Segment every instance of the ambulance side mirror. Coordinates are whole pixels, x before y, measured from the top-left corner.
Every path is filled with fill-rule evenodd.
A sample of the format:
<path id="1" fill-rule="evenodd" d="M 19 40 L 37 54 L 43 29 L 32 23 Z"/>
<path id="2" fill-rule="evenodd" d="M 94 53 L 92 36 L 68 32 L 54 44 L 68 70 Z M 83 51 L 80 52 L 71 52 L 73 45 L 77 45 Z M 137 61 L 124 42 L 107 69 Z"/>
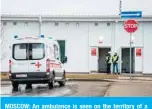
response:
<path id="1" fill-rule="evenodd" d="M 67 62 L 67 58 L 66 55 L 62 61 L 63 64 Z"/>

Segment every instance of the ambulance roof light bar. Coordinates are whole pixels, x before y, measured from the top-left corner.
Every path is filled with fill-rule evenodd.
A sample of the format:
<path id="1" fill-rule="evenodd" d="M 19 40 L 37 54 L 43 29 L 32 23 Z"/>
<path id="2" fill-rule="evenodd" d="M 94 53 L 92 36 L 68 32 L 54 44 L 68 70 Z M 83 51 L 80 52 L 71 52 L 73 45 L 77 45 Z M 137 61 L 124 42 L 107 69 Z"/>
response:
<path id="1" fill-rule="evenodd" d="M 26 37 L 22 38 L 24 37 L 20 38 L 16 35 L 14 35 L 14 39 L 20 40 L 25 39 L 39 39 L 39 37 L 33 37 L 35 36 L 30 37 Z"/>
<path id="2" fill-rule="evenodd" d="M 53 39 L 50 35 L 48 38 L 49 39 Z"/>
<path id="3" fill-rule="evenodd" d="M 39 39 L 39 37 L 33 36 L 31 37 L 25 37 L 25 39 Z"/>
<path id="4" fill-rule="evenodd" d="M 19 37 L 16 35 L 14 35 L 15 40 L 17 38 Z"/>
<path id="5" fill-rule="evenodd" d="M 40 38 L 44 38 L 44 35 L 40 35 Z"/>
<path id="6" fill-rule="evenodd" d="M 24 38 L 19 38 L 18 35 L 14 35 L 14 39 L 20 40 Z"/>
<path id="7" fill-rule="evenodd" d="M 48 36 L 48 39 L 55 40 L 56 40 L 54 37 Z"/>

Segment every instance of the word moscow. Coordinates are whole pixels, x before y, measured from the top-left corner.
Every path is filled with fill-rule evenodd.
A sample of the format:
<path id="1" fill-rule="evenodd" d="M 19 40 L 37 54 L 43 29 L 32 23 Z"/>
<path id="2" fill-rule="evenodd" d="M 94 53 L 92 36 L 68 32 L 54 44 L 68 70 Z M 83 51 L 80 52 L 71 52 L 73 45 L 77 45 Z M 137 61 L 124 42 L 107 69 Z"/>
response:
<path id="1" fill-rule="evenodd" d="M 35 109 L 71 109 L 70 105 L 61 105 L 57 104 L 53 105 L 52 104 L 46 105 L 32 104 L 33 105 L 27 104 L 5 104 L 5 109 L 30 109 L 28 108 Z"/>

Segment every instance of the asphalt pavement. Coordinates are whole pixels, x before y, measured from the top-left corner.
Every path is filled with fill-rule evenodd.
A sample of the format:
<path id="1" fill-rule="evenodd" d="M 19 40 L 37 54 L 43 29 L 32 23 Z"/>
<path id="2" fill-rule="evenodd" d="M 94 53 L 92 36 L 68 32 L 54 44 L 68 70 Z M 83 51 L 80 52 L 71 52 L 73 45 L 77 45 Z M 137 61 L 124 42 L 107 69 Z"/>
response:
<path id="1" fill-rule="evenodd" d="M 47 84 L 39 84 L 33 85 L 33 88 L 31 89 L 25 89 L 25 85 L 20 85 L 19 87 L 19 91 L 15 92 L 12 91 L 12 87 L 9 81 L 2 81 L 1 86 L 1 96 L 48 96 L 46 97 L 50 96 L 54 97 L 55 96 L 123 96 L 121 97 L 128 96 L 152 96 L 152 81 L 133 80 L 132 81 L 126 80 L 114 80 L 112 81 L 108 80 L 106 81 L 67 81 L 66 86 L 62 87 L 60 87 L 56 82 L 55 88 L 53 89 L 49 89 Z"/>
<path id="2" fill-rule="evenodd" d="M 132 96 L 136 97 L 141 96 L 152 96 L 152 81 L 134 80 L 131 81 L 127 80 L 126 81 L 124 80 L 122 81 L 117 81 L 112 83 L 109 87 L 105 95 L 106 96 L 116 96 L 121 97 L 128 96 Z"/>
<path id="3" fill-rule="evenodd" d="M 19 89 L 18 91 L 14 91 L 13 92 L 12 87 L 10 83 L 6 83 L 9 81 L 6 82 L 1 84 L 1 96 L 55 96 L 53 97 L 58 96 L 62 96 L 68 94 L 72 94 L 72 90 L 71 85 L 69 82 L 65 87 L 60 87 L 58 86 L 60 85 L 56 84 L 54 89 L 49 89 L 47 84 L 34 84 L 32 85 L 32 89 L 25 89 L 26 85 L 19 85 Z M 76 84 L 72 84 L 73 86 Z"/>
<path id="4" fill-rule="evenodd" d="M 110 83 L 110 82 L 88 81 L 70 81 L 66 83 L 66 86 L 62 87 L 59 86 L 57 82 L 54 89 L 49 89 L 47 84 L 35 84 L 31 86 L 33 86 L 32 89 L 25 89 L 25 85 L 19 85 L 19 91 L 16 92 L 12 91 L 12 87 L 10 82 L 8 81 L 2 81 L 1 86 L 1 96 L 104 96 Z"/>

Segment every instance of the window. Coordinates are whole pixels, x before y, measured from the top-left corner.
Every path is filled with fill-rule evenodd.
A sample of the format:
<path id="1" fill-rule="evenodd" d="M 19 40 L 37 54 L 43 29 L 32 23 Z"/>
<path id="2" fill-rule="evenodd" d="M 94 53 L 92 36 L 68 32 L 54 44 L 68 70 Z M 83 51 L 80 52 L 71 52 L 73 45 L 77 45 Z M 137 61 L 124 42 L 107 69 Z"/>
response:
<path id="1" fill-rule="evenodd" d="M 19 45 L 20 49 L 26 49 L 26 44 L 21 44 Z"/>
<path id="2" fill-rule="evenodd" d="M 67 21 L 66 26 L 69 26 L 69 22 L 68 23 Z"/>
<path id="3" fill-rule="evenodd" d="M 27 49 L 27 44 L 17 44 L 13 46 L 13 58 L 15 59 L 22 60 L 26 60 L 27 59 L 26 55 Z M 26 48 L 23 48 L 24 47 Z"/>
<path id="4" fill-rule="evenodd" d="M 76 25 L 79 26 L 79 22 L 77 22 Z"/>
<path id="5" fill-rule="evenodd" d="M 40 59 L 44 57 L 43 53 L 44 55 L 44 44 L 31 44 L 32 46 L 32 59 Z"/>
<path id="6" fill-rule="evenodd" d="M 13 25 L 17 25 L 17 22 L 13 22 Z"/>
<path id="7" fill-rule="evenodd" d="M 95 23 L 95 26 L 98 26 L 98 23 Z"/>
<path id="8" fill-rule="evenodd" d="M 107 23 L 107 26 L 110 26 L 110 23 Z"/>
<path id="9" fill-rule="evenodd" d="M 44 49 L 44 44 L 40 43 L 29 43 L 31 44 L 26 43 L 24 44 L 14 44 L 13 47 L 13 58 L 17 60 L 38 60 L 43 59 L 45 54 Z"/>
<path id="10" fill-rule="evenodd" d="M 60 58 L 59 55 L 59 50 L 57 45 L 54 45 L 54 57 L 55 59 L 59 59 Z"/>
<path id="11" fill-rule="evenodd" d="M 60 48 L 60 59 L 62 62 L 65 56 L 65 40 L 58 40 L 58 41 Z"/>
<path id="12" fill-rule="evenodd" d="M 24 22 L 24 25 L 27 26 L 28 26 L 28 22 Z"/>
<path id="13" fill-rule="evenodd" d="M 57 23 L 56 21 L 55 26 L 58 26 L 58 22 Z"/>
<path id="14" fill-rule="evenodd" d="M 53 47 L 49 47 L 49 51 L 50 49 L 49 53 L 51 56 L 51 58 L 54 58 Z"/>
<path id="15" fill-rule="evenodd" d="M 7 22 L 3 22 L 4 27 L 6 24 L 7 26 Z"/>

